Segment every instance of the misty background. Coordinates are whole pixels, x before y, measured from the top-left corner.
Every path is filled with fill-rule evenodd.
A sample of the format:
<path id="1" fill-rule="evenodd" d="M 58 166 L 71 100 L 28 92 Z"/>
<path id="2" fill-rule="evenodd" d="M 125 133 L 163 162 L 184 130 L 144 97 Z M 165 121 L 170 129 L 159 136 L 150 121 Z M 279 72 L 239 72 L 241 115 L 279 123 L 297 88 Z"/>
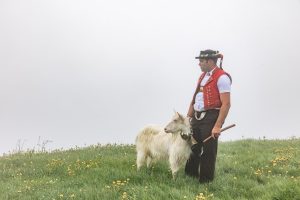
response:
<path id="1" fill-rule="evenodd" d="M 232 106 L 224 125 L 235 123 L 236 127 L 221 134 L 220 141 L 226 141 L 247 138 L 275 138 L 286 139 L 300 136 L 298 124 L 300 109 L 298 104 L 300 87 L 299 81 L 300 13 L 300 0 L 241 0 L 213 0 L 209 1 L 199 0 L 180 1 L 160 0 L 147 1 L 127 0 L 98 1 L 94 0 L 81 1 L 77 0 L 0 0 L 0 154 L 15 150 L 19 144 L 24 149 L 36 148 L 38 141 L 51 140 L 46 149 L 67 148 L 94 144 L 119 143 L 133 144 L 138 131 L 147 124 L 156 124 L 165 125 L 171 118 L 175 110 L 186 115 L 201 70 L 195 57 L 202 50 L 208 49 L 219 50 L 224 56 L 223 68 L 233 77 L 231 98 Z"/>

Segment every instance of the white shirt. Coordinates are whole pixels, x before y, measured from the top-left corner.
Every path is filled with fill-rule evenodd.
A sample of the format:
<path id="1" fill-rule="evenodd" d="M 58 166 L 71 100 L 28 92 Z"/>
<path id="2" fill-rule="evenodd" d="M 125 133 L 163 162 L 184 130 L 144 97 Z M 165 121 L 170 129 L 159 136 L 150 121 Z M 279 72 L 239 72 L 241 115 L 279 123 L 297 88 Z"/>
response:
<path id="1" fill-rule="evenodd" d="M 219 93 L 223 93 L 230 92 L 231 90 L 231 81 L 229 77 L 225 74 L 224 74 L 220 76 L 217 82 L 217 88 L 218 86 Z M 194 110 L 199 111 L 203 111 L 204 109 L 204 104 L 203 91 L 202 93 L 201 91 L 197 93 L 195 99 Z M 204 86 L 209 79 L 212 74 L 212 73 L 215 68 L 209 72 L 206 73 L 200 84 L 200 86 Z"/>

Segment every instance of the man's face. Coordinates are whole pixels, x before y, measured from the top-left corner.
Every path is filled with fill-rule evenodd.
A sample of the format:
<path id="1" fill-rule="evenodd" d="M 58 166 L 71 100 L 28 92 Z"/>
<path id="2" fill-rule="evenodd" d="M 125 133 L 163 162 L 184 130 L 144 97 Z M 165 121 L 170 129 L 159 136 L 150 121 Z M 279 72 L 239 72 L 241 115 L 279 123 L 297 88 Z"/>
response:
<path id="1" fill-rule="evenodd" d="M 199 65 L 203 73 L 204 72 L 209 72 L 210 70 L 210 68 L 208 60 L 204 59 L 199 59 Z"/>

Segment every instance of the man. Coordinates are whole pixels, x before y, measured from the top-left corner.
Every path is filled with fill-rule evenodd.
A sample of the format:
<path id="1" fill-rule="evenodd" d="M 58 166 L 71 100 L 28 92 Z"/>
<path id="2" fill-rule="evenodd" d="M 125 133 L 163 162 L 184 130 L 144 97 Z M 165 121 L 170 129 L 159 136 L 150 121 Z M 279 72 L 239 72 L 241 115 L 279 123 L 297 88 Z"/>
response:
<path id="1" fill-rule="evenodd" d="M 190 117 L 192 129 L 193 129 L 193 137 L 198 143 L 192 146 L 192 150 L 193 152 L 186 164 L 185 170 L 186 174 L 194 177 L 199 178 L 200 183 L 210 182 L 214 179 L 215 166 L 217 153 L 218 137 L 219 137 L 221 128 L 230 109 L 231 76 L 222 69 L 222 64 L 223 56 L 217 51 L 210 50 L 200 51 L 200 55 L 195 59 L 199 59 L 199 65 L 202 71 L 202 73 L 200 77 L 191 103 L 188 112 L 187 116 Z M 213 138 L 202 144 L 203 140 L 211 135 Z M 221 59 L 220 64 L 220 68 L 216 66 L 219 58 Z M 199 164 L 200 166 L 200 174 L 199 171 Z"/>

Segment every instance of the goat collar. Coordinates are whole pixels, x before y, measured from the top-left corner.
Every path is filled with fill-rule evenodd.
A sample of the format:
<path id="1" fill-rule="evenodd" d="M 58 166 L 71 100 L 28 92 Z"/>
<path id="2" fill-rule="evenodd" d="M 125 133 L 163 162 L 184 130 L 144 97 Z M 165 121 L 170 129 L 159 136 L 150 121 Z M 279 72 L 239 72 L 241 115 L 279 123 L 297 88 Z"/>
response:
<path id="1" fill-rule="evenodd" d="M 180 133 L 181 138 L 184 140 L 190 141 L 189 140 L 191 139 L 191 135 L 187 135 L 183 134 L 182 130 Z"/>

